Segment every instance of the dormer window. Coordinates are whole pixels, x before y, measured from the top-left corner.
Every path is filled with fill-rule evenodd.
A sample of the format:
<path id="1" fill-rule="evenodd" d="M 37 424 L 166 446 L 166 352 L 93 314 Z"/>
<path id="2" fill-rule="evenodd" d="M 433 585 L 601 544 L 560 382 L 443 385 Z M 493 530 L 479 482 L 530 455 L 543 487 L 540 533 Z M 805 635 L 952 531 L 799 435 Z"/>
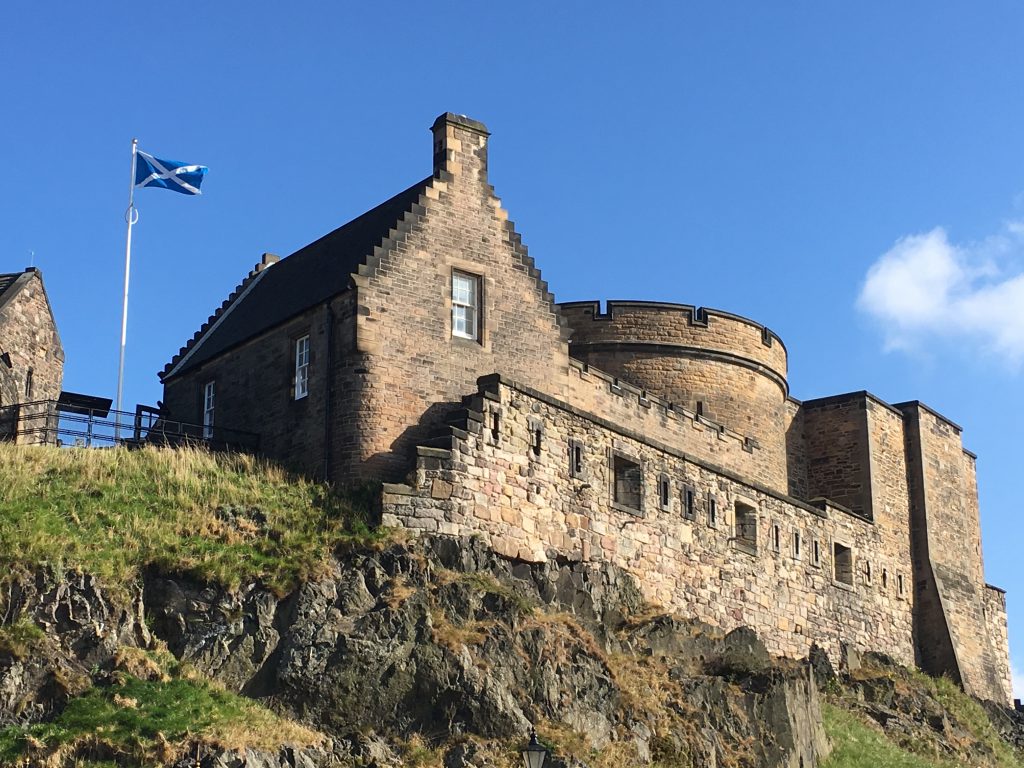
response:
<path id="1" fill-rule="evenodd" d="M 452 336 L 460 338 L 475 340 L 479 340 L 479 315 L 480 277 L 459 271 L 452 271 Z"/>

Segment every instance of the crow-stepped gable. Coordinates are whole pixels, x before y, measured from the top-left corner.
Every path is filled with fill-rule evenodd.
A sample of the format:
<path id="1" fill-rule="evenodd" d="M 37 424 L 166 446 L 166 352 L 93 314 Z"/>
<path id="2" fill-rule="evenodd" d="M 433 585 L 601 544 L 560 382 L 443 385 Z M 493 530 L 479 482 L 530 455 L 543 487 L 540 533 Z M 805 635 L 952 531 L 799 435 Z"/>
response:
<path id="1" fill-rule="evenodd" d="M 479 535 L 503 555 L 534 562 L 552 558 L 615 563 L 635 573 L 650 599 L 726 629 L 747 624 L 777 653 L 802 657 L 815 642 L 837 660 L 845 647 L 884 650 L 905 663 L 953 676 L 978 697 L 1007 702 L 1011 696 L 1004 592 L 984 583 L 974 457 L 962 447 L 960 427 L 917 401 L 891 405 L 864 391 L 800 402 L 789 394 L 786 347 L 777 335 L 759 323 L 725 312 L 688 305 L 627 301 L 556 303 L 487 178 L 488 130 L 480 122 L 446 112 L 433 123 L 433 174 L 283 260 L 267 255 L 161 372 L 169 418 L 260 433 L 263 453 L 331 483 L 378 480 L 385 524 L 453 536 Z"/>

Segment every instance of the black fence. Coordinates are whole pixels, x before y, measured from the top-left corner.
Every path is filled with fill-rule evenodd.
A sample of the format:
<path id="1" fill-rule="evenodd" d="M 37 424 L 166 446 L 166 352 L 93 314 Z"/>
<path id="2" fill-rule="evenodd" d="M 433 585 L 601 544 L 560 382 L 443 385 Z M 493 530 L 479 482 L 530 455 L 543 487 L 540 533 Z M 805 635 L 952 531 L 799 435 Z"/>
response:
<path id="1" fill-rule="evenodd" d="M 137 406 L 135 413 L 104 408 L 91 408 L 54 400 L 43 400 L 0 407 L 0 441 L 10 441 L 22 444 L 40 444 L 70 447 L 99 447 L 121 445 L 136 447 L 147 445 L 203 445 L 215 450 L 254 452 L 259 448 L 259 434 L 212 425 L 200 425 L 167 418 L 159 409 L 146 406 Z"/>

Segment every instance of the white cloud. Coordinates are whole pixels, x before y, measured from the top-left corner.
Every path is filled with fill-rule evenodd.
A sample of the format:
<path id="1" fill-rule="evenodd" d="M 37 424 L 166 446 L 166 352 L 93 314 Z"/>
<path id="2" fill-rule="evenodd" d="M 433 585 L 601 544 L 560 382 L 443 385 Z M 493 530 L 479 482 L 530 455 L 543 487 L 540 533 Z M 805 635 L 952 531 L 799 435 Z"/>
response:
<path id="1" fill-rule="evenodd" d="M 884 328 L 886 348 L 913 351 L 943 340 L 970 344 L 998 357 L 1016 370 L 1024 361 L 1024 221 L 1010 221 L 998 233 L 976 243 L 954 244 L 942 228 L 901 238 L 869 268 L 857 302 L 858 308 L 878 320 Z"/>

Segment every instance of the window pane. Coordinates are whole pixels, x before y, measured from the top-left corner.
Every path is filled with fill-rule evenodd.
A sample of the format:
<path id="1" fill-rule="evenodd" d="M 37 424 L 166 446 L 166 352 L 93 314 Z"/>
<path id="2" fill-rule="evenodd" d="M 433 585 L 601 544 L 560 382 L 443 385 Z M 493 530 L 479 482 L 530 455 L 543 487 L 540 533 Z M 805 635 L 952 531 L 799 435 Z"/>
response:
<path id="1" fill-rule="evenodd" d="M 467 320 L 468 308 L 463 306 L 453 306 L 452 312 L 453 332 L 455 335 L 464 336 L 468 336 L 468 322 Z"/>
<path id="2" fill-rule="evenodd" d="M 475 289 L 475 280 L 469 276 L 457 273 L 453 273 L 453 301 L 457 303 L 470 305 L 475 303 L 474 299 Z"/>
<path id="3" fill-rule="evenodd" d="M 478 338 L 478 329 L 477 324 L 478 310 L 479 278 L 475 276 L 457 272 L 452 272 L 452 335 L 474 339 Z"/>

